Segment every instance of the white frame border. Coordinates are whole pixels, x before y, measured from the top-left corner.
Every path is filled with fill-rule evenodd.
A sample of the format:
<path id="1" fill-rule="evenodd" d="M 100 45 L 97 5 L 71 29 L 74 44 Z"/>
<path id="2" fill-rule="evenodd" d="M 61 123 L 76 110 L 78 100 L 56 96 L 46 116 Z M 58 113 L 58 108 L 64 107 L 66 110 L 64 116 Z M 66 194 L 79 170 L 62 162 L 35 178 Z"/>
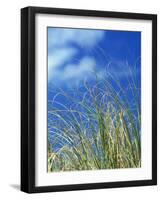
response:
<path id="1" fill-rule="evenodd" d="M 152 179 L 152 91 L 152 20 L 142 20 L 109 18 L 74 16 L 70 16 L 43 14 L 36 14 L 35 41 L 35 47 L 36 57 L 35 61 L 36 79 L 35 85 L 36 89 L 35 102 L 36 107 L 35 136 L 35 186 L 48 186 L 61 185 L 76 184 L 91 183 L 110 182 L 123 181 L 146 180 Z M 47 173 L 47 97 L 47 34 L 47 26 L 53 27 L 86 28 L 119 30 L 136 31 L 141 31 L 141 98 L 141 108 L 142 114 L 141 118 L 142 122 L 141 128 L 142 132 L 141 141 L 141 152 L 142 150 L 141 168 L 101 170 L 65 172 Z"/>

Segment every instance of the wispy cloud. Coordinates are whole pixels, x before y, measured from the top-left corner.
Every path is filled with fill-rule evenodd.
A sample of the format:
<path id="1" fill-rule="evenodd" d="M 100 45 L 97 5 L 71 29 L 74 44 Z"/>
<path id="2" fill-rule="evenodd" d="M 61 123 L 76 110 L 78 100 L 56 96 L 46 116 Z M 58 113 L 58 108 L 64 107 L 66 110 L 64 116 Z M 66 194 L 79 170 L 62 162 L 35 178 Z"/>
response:
<path id="1" fill-rule="evenodd" d="M 50 82 L 52 80 L 53 76 L 55 76 L 59 71 L 61 74 L 58 75 L 62 76 L 62 71 L 61 73 L 60 71 L 60 67 L 65 64 L 73 58 L 73 56 L 77 54 L 77 50 L 76 48 L 66 47 L 62 47 L 64 48 L 57 49 L 54 51 L 53 49 L 53 51 L 49 53 L 48 58 L 48 81 Z"/>
<path id="2" fill-rule="evenodd" d="M 105 68 L 106 72 L 105 72 L 107 77 L 113 77 L 113 79 L 121 80 L 124 79 L 128 80 L 126 79 L 133 77 L 137 75 L 137 77 L 140 73 L 140 68 L 133 66 L 132 66 L 127 62 L 129 61 L 114 61 L 112 62 L 113 61 L 109 62 Z"/>
<path id="3" fill-rule="evenodd" d="M 56 78 L 56 82 L 55 85 L 60 84 L 58 85 L 66 83 L 64 84 L 67 86 L 71 86 L 79 84 L 82 81 L 88 78 L 88 80 L 92 80 L 93 77 L 94 79 L 94 75 L 96 63 L 95 60 L 89 57 L 83 57 L 80 61 L 79 63 L 75 64 L 67 64 L 63 70 L 60 68 L 55 68 L 54 73 L 54 77 Z"/>
<path id="4" fill-rule="evenodd" d="M 96 45 L 104 36 L 104 31 L 100 30 L 95 30 L 77 29 L 71 29 L 53 28 L 49 28 L 48 31 L 48 43 L 49 47 L 53 47 L 52 46 L 56 47 L 60 47 L 66 45 L 70 45 L 71 43 L 76 44 L 80 46 L 88 47 L 92 47 Z"/>
<path id="5" fill-rule="evenodd" d="M 71 64 L 67 65 L 64 71 L 63 79 L 66 80 L 72 79 L 74 82 L 74 80 L 78 80 L 78 79 L 80 80 L 88 76 L 92 76 L 90 75 L 94 72 L 96 64 L 95 60 L 89 57 L 83 57 L 77 65 L 73 64 Z"/>
<path id="6" fill-rule="evenodd" d="M 96 45 L 103 39 L 104 35 L 104 31 L 99 30 L 91 30 L 73 29 L 51 28 L 49 28 L 48 31 L 48 81 L 51 82 L 55 79 L 61 83 L 67 84 L 66 83 L 65 81 L 70 81 L 70 84 L 74 84 L 78 83 L 84 78 L 88 76 L 90 78 L 92 70 L 93 70 L 96 65 L 96 60 L 88 55 L 82 54 L 82 50 L 80 50 L 80 47 L 90 49 L 94 47 Z M 76 54 L 81 54 L 81 56 L 78 63 L 73 62 L 74 59 L 73 59 Z"/>

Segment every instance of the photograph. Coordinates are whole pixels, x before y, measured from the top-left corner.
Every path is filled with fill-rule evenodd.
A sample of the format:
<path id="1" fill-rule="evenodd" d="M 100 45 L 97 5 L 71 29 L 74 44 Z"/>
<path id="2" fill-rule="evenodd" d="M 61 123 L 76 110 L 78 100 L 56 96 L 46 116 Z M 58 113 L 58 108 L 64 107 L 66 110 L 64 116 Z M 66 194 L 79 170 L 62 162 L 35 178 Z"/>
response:
<path id="1" fill-rule="evenodd" d="M 47 172 L 54 172 L 74 171 L 83 170 L 103 170 L 131 168 L 141 168 L 141 138 L 142 134 L 141 127 L 141 69 L 142 64 L 141 60 L 141 31 L 136 31 L 76 28 L 56 27 L 47 27 L 47 97 L 47 143 Z"/>
<path id="2" fill-rule="evenodd" d="M 36 7 L 26 7 L 21 9 L 21 117 L 21 190 L 30 193 L 66 191 L 123 187 L 153 185 L 157 184 L 157 14 L 103 11 L 99 10 L 90 10 Z"/>

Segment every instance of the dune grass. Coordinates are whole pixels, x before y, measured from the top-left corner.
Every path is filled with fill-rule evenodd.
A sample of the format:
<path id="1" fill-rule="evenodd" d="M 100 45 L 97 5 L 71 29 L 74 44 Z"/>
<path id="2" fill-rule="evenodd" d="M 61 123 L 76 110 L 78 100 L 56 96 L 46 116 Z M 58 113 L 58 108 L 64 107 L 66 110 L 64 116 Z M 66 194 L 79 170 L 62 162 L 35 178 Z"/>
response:
<path id="1" fill-rule="evenodd" d="M 48 103 L 48 113 L 51 117 L 48 121 L 48 172 L 64 171 L 85 170 L 107 169 L 130 168 L 134 168 L 141 167 L 141 137 L 140 133 L 141 129 L 140 89 L 136 87 L 135 81 L 134 77 L 130 79 L 126 88 L 122 86 L 120 81 L 110 75 L 111 80 L 114 81 L 115 88 L 109 79 L 99 80 L 97 76 L 96 77 L 95 84 L 90 85 L 84 80 L 83 86 L 84 90 L 81 94 L 81 89 L 72 91 L 73 94 L 67 93 L 60 88 L 58 93 L 54 96 L 54 100 Z M 58 96 L 61 96 L 70 102 L 70 106 L 63 104 L 56 100 Z M 116 91 L 116 85 L 118 89 Z M 131 94 L 129 99 L 129 93 Z"/>

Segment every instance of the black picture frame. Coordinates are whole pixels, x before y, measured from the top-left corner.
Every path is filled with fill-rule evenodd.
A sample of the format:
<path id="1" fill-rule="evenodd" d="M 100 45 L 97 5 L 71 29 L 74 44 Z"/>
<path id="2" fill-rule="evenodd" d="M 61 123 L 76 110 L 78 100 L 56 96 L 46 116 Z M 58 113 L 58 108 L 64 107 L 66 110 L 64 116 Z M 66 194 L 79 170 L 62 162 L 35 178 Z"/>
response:
<path id="1" fill-rule="evenodd" d="M 157 185 L 157 15 L 151 14 L 126 13 L 120 12 L 99 11 L 93 10 L 86 10 L 64 9 L 56 8 L 34 7 L 27 7 L 21 9 L 21 190 L 28 193 L 49 192 L 75 190 L 95 189 L 125 187 L 138 186 Z M 150 180 L 125 181 L 119 182 L 109 182 L 70 185 L 48 186 L 36 187 L 35 184 L 35 119 L 35 90 L 36 92 L 35 83 L 35 26 L 35 14 L 54 14 L 67 15 L 80 16 L 101 17 L 129 19 L 148 20 L 152 20 L 152 179 Z"/>

